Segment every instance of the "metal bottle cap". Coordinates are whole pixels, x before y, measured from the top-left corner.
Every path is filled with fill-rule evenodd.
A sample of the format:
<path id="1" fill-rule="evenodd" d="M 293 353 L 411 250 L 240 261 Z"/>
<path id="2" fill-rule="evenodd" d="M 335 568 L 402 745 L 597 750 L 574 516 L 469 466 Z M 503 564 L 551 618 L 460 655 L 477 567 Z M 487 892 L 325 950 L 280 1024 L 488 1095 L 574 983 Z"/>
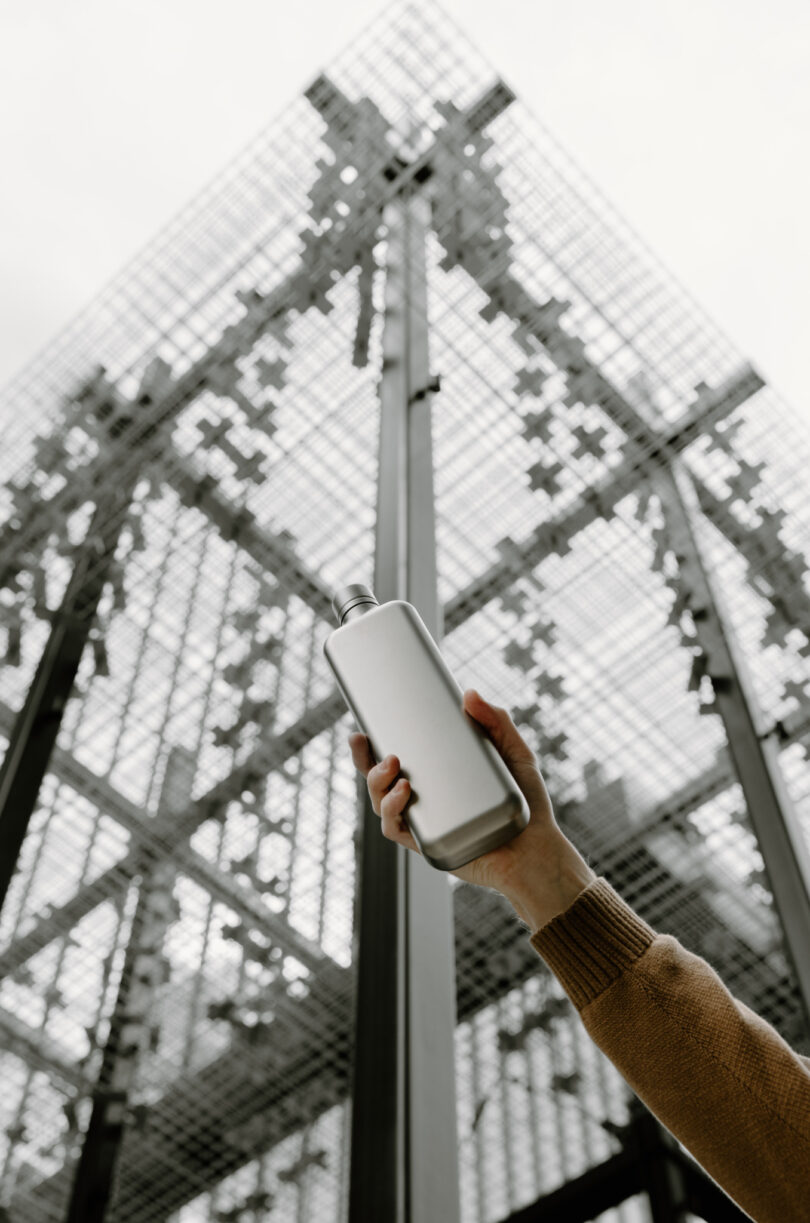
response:
<path id="1" fill-rule="evenodd" d="M 364 584 L 350 584 L 338 589 L 333 596 L 332 604 L 339 626 L 344 623 L 351 609 L 362 605 L 379 606 L 378 601 L 369 587 Z"/>

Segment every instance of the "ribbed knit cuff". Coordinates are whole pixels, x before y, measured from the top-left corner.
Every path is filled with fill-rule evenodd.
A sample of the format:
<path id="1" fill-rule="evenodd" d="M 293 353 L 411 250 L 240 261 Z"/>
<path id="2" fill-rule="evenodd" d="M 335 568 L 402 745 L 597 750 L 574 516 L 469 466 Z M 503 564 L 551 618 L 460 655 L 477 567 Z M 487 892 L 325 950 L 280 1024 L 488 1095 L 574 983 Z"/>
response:
<path id="1" fill-rule="evenodd" d="M 599 877 L 580 893 L 567 909 L 531 935 L 530 942 L 555 974 L 576 1008 L 580 1010 L 597 997 L 644 953 L 656 936 L 655 931 L 634 912 L 603 877 Z"/>

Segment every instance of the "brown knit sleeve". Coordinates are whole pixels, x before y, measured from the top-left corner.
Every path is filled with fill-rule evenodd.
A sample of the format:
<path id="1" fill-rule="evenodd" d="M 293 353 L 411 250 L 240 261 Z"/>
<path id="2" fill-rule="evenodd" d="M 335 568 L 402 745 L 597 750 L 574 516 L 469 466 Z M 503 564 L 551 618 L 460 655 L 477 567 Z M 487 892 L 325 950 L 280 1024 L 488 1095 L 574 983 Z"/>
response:
<path id="1" fill-rule="evenodd" d="M 580 1010 L 600 994 L 642 955 L 655 939 L 655 933 L 621 898 L 604 878 L 600 877 L 583 891 L 568 909 L 532 935 L 530 941 L 558 978 L 576 1007 Z"/>
<path id="2" fill-rule="evenodd" d="M 577 1009 L 588 1032 L 640 1098 L 726 1192 L 759 1223 L 810 1223 L 810 1071 L 807 1060 L 793 1051 L 773 1027 L 732 996 L 712 967 L 668 935 L 656 933 L 628 906 L 602 876 L 583 891 L 566 911 L 530 936 L 530 942 L 555 973 Z"/>

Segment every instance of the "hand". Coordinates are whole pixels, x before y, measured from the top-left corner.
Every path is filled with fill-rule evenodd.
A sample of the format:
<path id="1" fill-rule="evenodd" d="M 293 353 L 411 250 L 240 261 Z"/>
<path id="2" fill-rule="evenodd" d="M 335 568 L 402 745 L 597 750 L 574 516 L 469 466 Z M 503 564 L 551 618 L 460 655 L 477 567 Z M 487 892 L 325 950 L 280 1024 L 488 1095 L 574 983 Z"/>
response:
<path id="1" fill-rule="evenodd" d="M 525 797 L 530 811 L 530 822 L 513 840 L 449 873 L 466 882 L 496 889 L 508 898 L 525 922 L 535 928 L 563 910 L 581 889 L 596 878 L 558 827 L 535 754 L 519 733 L 507 710 L 485 702 L 472 688 L 463 692 L 463 710 L 473 717 L 497 749 Z M 373 809 L 381 818 L 383 836 L 419 853 L 403 812 L 411 792 L 407 780 L 399 777 L 400 762 L 394 755 L 375 765 L 366 736 L 357 731 L 348 738 L 354 764 L 367 779 Z"/>

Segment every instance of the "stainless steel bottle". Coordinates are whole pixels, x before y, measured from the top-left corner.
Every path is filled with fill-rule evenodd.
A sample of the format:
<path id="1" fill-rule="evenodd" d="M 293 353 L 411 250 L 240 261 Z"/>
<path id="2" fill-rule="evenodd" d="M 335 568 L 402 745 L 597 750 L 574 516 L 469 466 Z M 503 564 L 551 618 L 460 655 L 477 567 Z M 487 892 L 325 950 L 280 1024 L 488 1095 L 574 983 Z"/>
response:
<path id="1" fill-rule="evenodd" d="M 324 642 L 324 653 L 359 728 L 368 738 L 377 763 L 391 753 L 399 758 L 401 775 L 408 779 L 412 791 L 403 813 L 424 859 L 437 869 L 452 870 L 509 841 L 529 823 L 528 803 L 498 752 L 477 723 L 463 710 L 463 695 L 417 609 L 402 599 L 379 604 L 368 586 L 353 583 L 338 590 L 332 602 L 339 625 Z"/>

